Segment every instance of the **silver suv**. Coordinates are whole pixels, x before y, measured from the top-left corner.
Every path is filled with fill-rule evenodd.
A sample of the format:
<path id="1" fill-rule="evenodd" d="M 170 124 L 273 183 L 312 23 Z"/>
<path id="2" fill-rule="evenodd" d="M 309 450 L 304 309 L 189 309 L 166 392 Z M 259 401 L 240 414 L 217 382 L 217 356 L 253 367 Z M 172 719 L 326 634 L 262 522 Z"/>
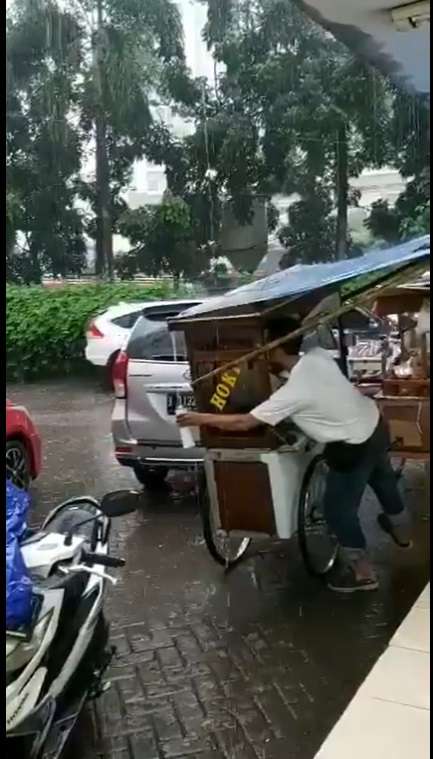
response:
<path id="1" fill-rule="evenodd" d="M 150 488 L 162 485 L 169 468 L 190 467 L 202 461 L 202 452 L 199 448 L 183 449 L 175 419 L 176 406 L 180 402 L 184 407 L 193 408 L 193 395 L 191 391 L 189 366 L 187 361 L 184 337 L 181 332 L 169 332 L 166 321 L 200 301 L 172 301 L 146 306 L 131 333 L 126 345 L 119 355 L 113 367 L 113 382 L 115 393 L 115 403 L 112 415 L 112 431 L 116 458 L 120 464 L 132 467 L 139 482 Z"/>

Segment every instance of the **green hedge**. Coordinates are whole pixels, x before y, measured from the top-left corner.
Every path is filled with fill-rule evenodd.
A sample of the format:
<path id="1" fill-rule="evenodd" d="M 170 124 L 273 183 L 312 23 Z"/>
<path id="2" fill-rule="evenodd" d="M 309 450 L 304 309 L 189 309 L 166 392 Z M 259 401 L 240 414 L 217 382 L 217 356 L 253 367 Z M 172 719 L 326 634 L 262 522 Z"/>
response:
<path id="1" fill-rule="evenodd" d="M 70 285 L 57 289 L 39 286 L 26 287 L 8 285 L 6 289 L 6 336 L 7 380 L 14 381 L 59 375 L 85 369 L 84 353 L 86 325 L 91 316 L 120 301 L 152 300 L 173 297 L 172 290 L 164 285 L 153 287 L 119 283 L 121 284 Z"/>
<path id="2" fill-rule="evenodd" d="M 173 296 L 173 290 L 165 285 L 150 287 L 137 284 L 117 283 L 109 284 L 71 285 L 58 288 L 35 286 L 31 287 L 8 285 L 6 289 L 6 336 L 7 380 L 18 381 L 62 375 L 85 370 L 86 366 L 84 356 L 86 324 L 93 315 L 120 301 L 163 299 Z M 368 281 L 369 275 L 345 286 L 346 294 Z"/>

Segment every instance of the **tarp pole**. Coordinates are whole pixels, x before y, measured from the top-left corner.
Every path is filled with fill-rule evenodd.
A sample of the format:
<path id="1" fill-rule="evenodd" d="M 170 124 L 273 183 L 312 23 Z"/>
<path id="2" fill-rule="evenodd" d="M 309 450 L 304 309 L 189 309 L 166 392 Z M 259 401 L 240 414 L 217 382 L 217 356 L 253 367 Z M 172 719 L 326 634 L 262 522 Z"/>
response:
<path id="1" fill-rule="evenodd" d="M 346 342 L 346 338 L 343 324 L 341 315 L 337 321 L 339 340 L 341 356 L 341 369 L 345 377 L 349 377 L 348 356 L 348 348 Z"/>

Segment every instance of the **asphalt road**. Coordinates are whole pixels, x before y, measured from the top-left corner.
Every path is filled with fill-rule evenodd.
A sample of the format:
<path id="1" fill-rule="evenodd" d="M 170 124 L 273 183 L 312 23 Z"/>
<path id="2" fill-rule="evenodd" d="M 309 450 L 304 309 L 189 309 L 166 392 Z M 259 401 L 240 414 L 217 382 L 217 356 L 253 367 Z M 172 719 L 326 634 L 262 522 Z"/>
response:
<path id="1" fill-rule="evenodd" d="M 112 688 L 89 710 L 78 737 L 80 759 L 191 759 L 311 759 L 428 580 L 428 519 L 423 468 L 409 467 L 403 484 L 416 520 L 416 543 L 413 552 L 399 553 L 375 527 L 377 508 L 373 498 L 367 498 L 362 511 L 381 581 L 379 592 L 340 598 L 306 575 L 296 544 L 262 544 L 228 577 L 210 558 L 203 543 L 193 482 L 189 476 L 175 477 L 166 493 L 143 494 L 141 511 L 114 524 L 112 551 L 128 559 L 117 586 L 108 594 L 106 610 L 118 652 L 110 673 Z M 118 465 L 113 457 L 110 430 L 111 399 L 90 382 L 69 382 L 9 387 L 8 397 L 26 404 L 38 425 L 44 442 L 44 470 L 34 489 L 33 521 L 37 521 L 52 507 L 71 495 L 88 493 L 99 496 L 109 490 L 136 485 L 133 474 Z"/>

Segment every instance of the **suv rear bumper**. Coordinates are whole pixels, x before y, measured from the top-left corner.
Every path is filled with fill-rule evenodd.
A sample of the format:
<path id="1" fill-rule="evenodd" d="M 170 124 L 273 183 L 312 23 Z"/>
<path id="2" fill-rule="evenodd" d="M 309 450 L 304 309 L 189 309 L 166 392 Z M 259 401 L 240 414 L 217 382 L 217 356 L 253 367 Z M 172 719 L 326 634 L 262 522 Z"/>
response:
<path id="1" fill-rule="evenodd" d="M 160 455 L 155 457 L 150 456 L 142 457 L 134 457 L 119 455 L 116 453 L 116 460 L 120 465 L 132 468 L 141 466 L 145 466 L 151 469 L 156 469 L 160 467 L 165 469 L 182 470 L 193 470 L 203 465 L 203 459 L 194 459 L 168 458 L 165 456 L 163 451 L 160 451 Z"/>
<path id="2" fill-rule="evenodd" d="M 132 467 L 136 465 L 148 465 L 152 467 L 163 466 L 171 468 L 192 468 L 203 462 L 204 452 L 200 447 L 186 449 L 174 442 L 163 444 L 159 441 L 144 441 L 132 439 L 124 419 L 116 419 L 113 414 L 112 425 L 112 433 L 114 445 L 114 454 L 119 464 Z"/>
<path id="3" fill-rule="evenodd" d="M 128 451 L 124 450 L 127 447 L 115 448 L 115 457 L 120 465 L 132 467 L 139 465 L 146 465 L 153 468 L 160 466 L 168 467 L 172 469 L 191 469 L 203 463 L 203 455 L 201 449 L 188 449 L 188 456 L 182 455 L 185 449 L 160 448 L 151 448 L 137 444 L 136 446 L 130 446 Z"/>

